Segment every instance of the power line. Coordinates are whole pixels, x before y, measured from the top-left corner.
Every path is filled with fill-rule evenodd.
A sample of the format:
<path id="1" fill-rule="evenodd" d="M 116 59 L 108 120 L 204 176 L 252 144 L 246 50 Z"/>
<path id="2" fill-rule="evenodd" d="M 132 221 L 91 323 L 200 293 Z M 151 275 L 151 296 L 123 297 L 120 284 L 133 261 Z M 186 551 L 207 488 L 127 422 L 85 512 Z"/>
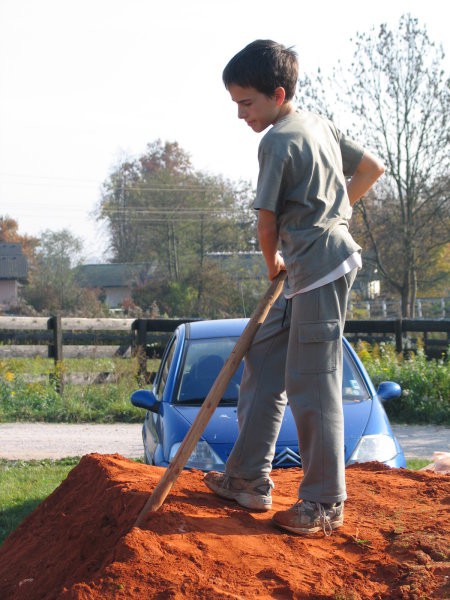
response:
<path id="1" fill-rule="evenodd" d="M 91 179 L 86 179 L 32 175 L 5 173 L 0 172 L 0 177 L 9 177 L 23 181 L 2 181 L 2 185 L 16 185 L 63 187 L 94 186 L 111 186 L 111 190 L 106 189 L 105 193 L 116 191 L 124 192 L 129 191 L 144 191 L 162 193 L 199 192 L 205 193 L 212 192 L 221 194 L 225 193 L 222 187 L 217 185 L 189 184 L 182 183 L 177 185 L 172 184 L 144 185 L 136 185 L 125 183 L 119 186 L 112 184 L 108 180 L 102 181 Z M 120 183 L 120 177 L 116 181 Z"/>
<path id="2" fill-rule="evenodd" d="M 222 189 L 212 186 L 185 186 L 181 187 L 141 186 L 133 186 L 127 185 L 113 190 L 120 193 L 129 192 L 144 192 L 167 193 L 210 193 L 212 192 L 220 194 L 224 193 Z M 43 187 L 76 189 L 80 187 L 92 187 L 94 183 L 84 182 L 80 180 L 80 181 L 71 183 L 71 185 L 63 183 L 55 184 L 56 183 L 28 182 L 13 182 L 3 181 L 1 185 L 12 186 L 22 186 Z M 105 195 L 114 193 L 112 189 L 105 191 Z M 95 187 L 99 187 L 104 184 L 95 181 Z"/>
<path id="3" fill-rule="evenodd" d="M 215 214 L 226 216 L 230 214 L 241 214 L 246 212 L 246 209 L 233 208 L 227 209 L 210 207 L 198 208 L 192 207 L 194 208 L 184 207 L 175 209 L 171 208 L 164 208 L 151 207 L 147 208 L 110 208 L 102 209 L 102 213 L 109 215 L 116 214 L 164 214 L 162 215 L 171 214 L 178 214 L 182 213 L 189 214 L 198 214 L 217 213 Z"/>

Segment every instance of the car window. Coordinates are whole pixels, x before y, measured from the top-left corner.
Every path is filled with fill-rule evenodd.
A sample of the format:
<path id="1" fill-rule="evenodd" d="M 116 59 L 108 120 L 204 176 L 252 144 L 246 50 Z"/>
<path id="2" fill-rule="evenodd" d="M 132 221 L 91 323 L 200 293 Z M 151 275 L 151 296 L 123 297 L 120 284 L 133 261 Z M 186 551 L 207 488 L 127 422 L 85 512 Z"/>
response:
<path id="1" fill-rule="evenodd" d="M 162 396 L 165 388 L 176 345 L 175 340 L 177 339 L 174 337 L 171 341 L 170 346 L 168 347 L 162 360 L 161 366 L 158 374 L 158 378 L 156 390 L 156 394 L 159 400 L 162 400 Z"/>
<path id="2" fill-rule="evenodd" d="M 191 404 L 201 404 L 210 390 L 236 342 L 237 338 L 231 337 L 189 341 L 186 348 L 177 396 L 175 402 Z M 344 346 L 343 384 L 342 388 L 343 402 L 348 403 L 360 402 L 369 398 L 368 390 L 348 350 Z M 222 398 L 222 403 L 235 404 L 238 398 L 243 369 L 243 360 L 229 384 Z"/>
<path id="3" fill-rule="evenodd" d="M 365 384 L 348 350 L 344 346 L 343 377 L 343 385 L 342 389 L 343 401 L 345 403 L 351 403 L 360 402 L 369 398 L 369 393 Z"/>
<path id="4" fill-rule="evenodd" d="M 201 403 L 206 397 L 235 345 L 237 338 L 229 337 L 227 338 L 219 338 L 196 340 L 192 340 L 187 344 L 180 383 L 177 396 L 177 402 L 184 403 Z M 235 404 L 238 397 L 243 368 L 243 361 L 239 367 L 227 387 L 222 399 L 222 403 Z"/>

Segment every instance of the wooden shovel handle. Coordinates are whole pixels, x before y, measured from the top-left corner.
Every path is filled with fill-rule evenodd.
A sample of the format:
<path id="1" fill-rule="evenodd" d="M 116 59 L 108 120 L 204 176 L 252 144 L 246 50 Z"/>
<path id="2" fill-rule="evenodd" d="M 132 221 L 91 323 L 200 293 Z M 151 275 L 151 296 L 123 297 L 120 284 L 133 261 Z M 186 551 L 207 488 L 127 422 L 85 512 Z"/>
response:
<path id="1" fill-rule="evenodd" d="M 136 527 L 141 526 L 147 514 L 159 509 L 189 458 L 211 417 L 218 405 L 231 379 L 249 348 L 257 331 L 265 319 L 271 307 L 281 292 L 286 275 L 286 271 L 282 271 L 272 282 L 266 293 L 257 306 L 247 325 L 225 363 L 177 452 L 135 522 Z"/>

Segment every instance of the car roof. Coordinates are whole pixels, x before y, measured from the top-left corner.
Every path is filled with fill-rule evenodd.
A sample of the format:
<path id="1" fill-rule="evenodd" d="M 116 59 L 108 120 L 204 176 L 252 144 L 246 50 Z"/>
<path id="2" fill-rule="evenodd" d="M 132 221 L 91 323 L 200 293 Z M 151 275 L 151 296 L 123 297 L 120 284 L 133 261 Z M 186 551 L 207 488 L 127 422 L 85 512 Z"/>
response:
<path id="1" fill-rule="evenodd" d="M 199 339 L 223 337 L 236 337 L 241 335 L 248 321 L 246 318 L 240 318 L 238 319 L 224 319 L 212 320 L 196 321 L 185 324 L 186 338 L 192 340 Z"/>

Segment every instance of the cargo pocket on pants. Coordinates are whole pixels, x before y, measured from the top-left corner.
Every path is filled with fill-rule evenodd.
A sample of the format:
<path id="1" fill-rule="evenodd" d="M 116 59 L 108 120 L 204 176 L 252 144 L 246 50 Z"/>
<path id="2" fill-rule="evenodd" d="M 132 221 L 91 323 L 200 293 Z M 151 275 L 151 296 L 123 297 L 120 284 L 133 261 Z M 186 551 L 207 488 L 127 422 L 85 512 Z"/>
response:
<path id="1" fill-rule="evenodd" d="M 300 324 L 298 330 L 298 371 L 304 373 L 318 373 L 331 372 L 336 370 L 337 366 L 338 344 L 340 343 L 340 324 L 338 320 L 332 320 L 328 321 L 310 322 Z"/>

